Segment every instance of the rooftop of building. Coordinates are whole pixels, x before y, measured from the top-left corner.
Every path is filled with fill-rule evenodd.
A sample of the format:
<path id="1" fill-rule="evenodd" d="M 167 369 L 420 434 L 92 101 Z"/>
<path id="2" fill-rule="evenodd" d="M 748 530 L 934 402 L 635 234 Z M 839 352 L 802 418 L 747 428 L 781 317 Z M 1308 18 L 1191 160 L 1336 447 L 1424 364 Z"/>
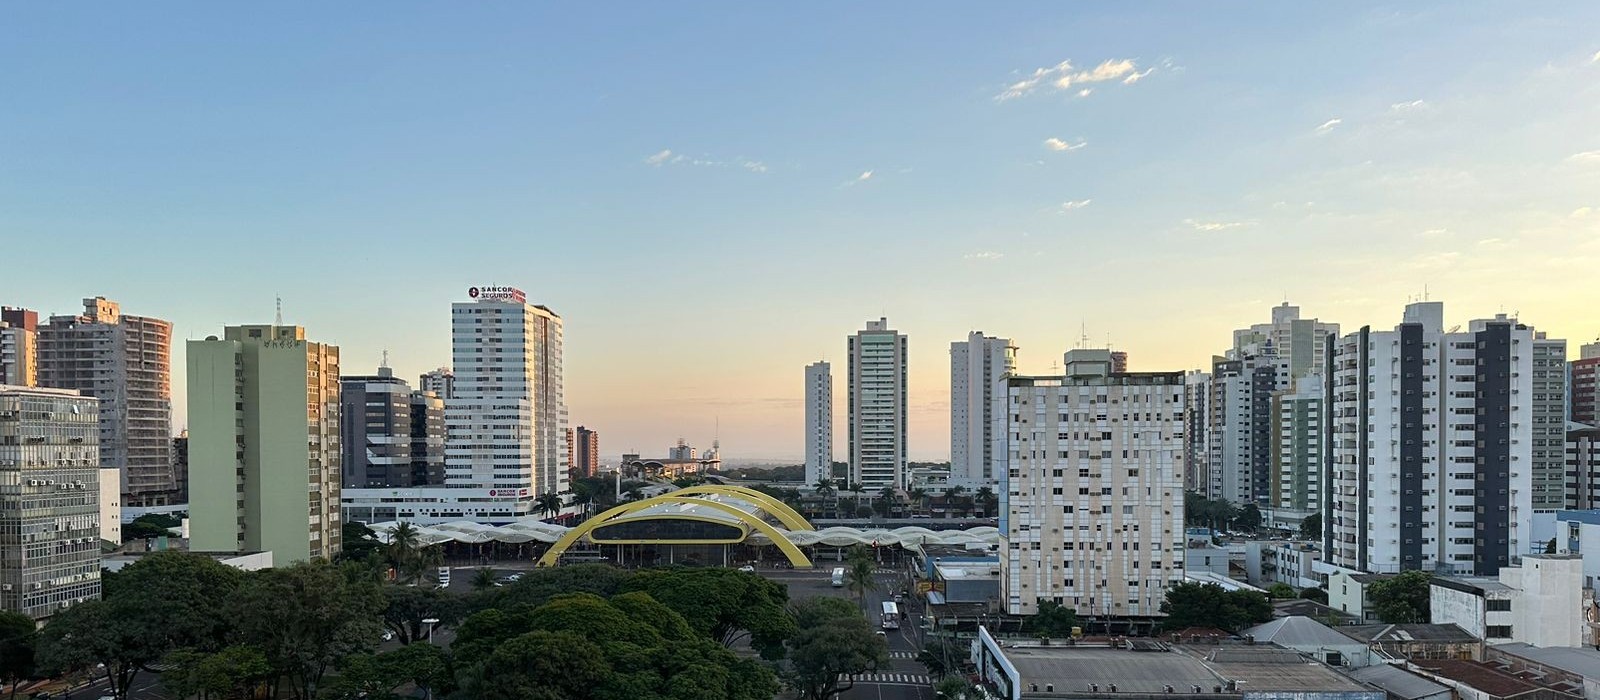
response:
<path id="1" fill-rule="evenodd" d="M 1236 682 L 1240 691 L 1364 691 L 1368 688 L 1320 663 L 1306 659 L 1298 651 L 1262 646 L 1232 646 L 1213 649 L 1207 658 L 1210 667 L 1227 679 Z"/>
<path id="2" fill-rule="evenodd" d="M 1292 600 L 1274 601 L 1273 606 L 1275 616 L 1298 616 L 1310 618 L 1317 620 L 1336 620 L 1340 625 L 1350 624 L 1356 621 L 1357 617 L 1349 613 L 1332 608 L 1316 601 L 1305 599 L 1290 599 Z"/>
<path id="3" fill-rule="evenodd" d="M 1402 700 L 1415 700 L 1440 694 L 1452 694 L 1451 688 L 1424 677 L 1398 666 L 1386 664 L 1376 664 L 1370 666 L 1348 670 L 1348 675 L 1359 681 L 1382 689 L 1388 693 L 1390 697 Z"/>
<path id="4" fill-rule="evenodd" d="M 1272 643 L 1287 647 L 1348 645 L 1356 642 L 1349 637 L 1309 617 L 1297 616 L 1280 618 L 1245 630 L 1245 634 L 1253 636 L 1257 643 Z"/>
<path id="5" fill-rule="evenodd" d="M 1474 661 L 1435 659 L 1418 659 L 1410 662 L 1415 668 L 1424 673 L 1464 684 L 1493 697 L 1504 698 L 1539 692 L 1541 687 L 1483 663 Z"/>
<path id="6" fill-rule="evenodd" d="M 1344 626 L 1337 629 L 1340 633 L 1366 643 L 1397 642 L 1472 642 L 1479 641 L 1473 635 L 1455 624 L 1375 624 L 1367 625 Z"/>
<path id="7" fill-rule="evenodd" d="M 0 384 L 0 393 L 28 393 L 77 397 L 82 396 L 78 390 L 70 389 L 63 389 L 33 386 Z M 92 397 L 82 397 L 87 399 Z"/>
<path id="8" fill-rule="evenodd" d="M 1375 582 L 1392 578 L 1397 574 L 1379 573 L 1371 573 L 1361 572 L 1359 573 L 1353 573 L 1348 576 L 1351 580 L 1364 584 L 1369 584 Z"/>
<path id="9" fill-rule="evenodd" d="M 938 577 L 947 581 L 998 581 L 1000 572 L 1000 565 L 998 559 L 985 557 L 986 561 L 941 561 L 934 564 Z"/>
<path id="10" fill-rule="evenodd" d="M 1213 584 L 1229 591 L 1243 590 L 1264 593 L 1264 590 L 1241 581 L 1209 571 L 1186 571 L 1183 577 L 1185 581 L 1203 584 Z"/>
<path id="11" fill-rule="evenodd" d="M 1559 647 L 1547 648 L 1535 647 L 1525 643 L 1518 642 L 1493 646 L 1494 650 L 1499 651 L 1547 666 L 1571 672 L 1592 679 L 1600 679 L 1600 651 L 1584 648 Z"/>
<path id="12" fill-rule="evenodd" d="M 1105 689 L 1114 684 L 1121 693 L 1162 693 L 1169 684 L 1185 690 L 1197 684 L 1208 691 L 1228 680 L 1213 672 L 1197 658 L 1182 653 L 1144 652 L 1098 647 L 1025 646 L 1005 648 L 1005 657 L 1017 668 L 1024 689 L 1035 684 L 1040 691 L 1051 685 L 1058 692 L 1082 692 L 1094 683 Z"/>
<path id="13" fill-rule="evenodd" d="M 1507 593 L 1516 590 L 1502 583 L 1497 578 L 1481 577 L 1450 577 L 1436 576 L 1430 580 L 1432 585 L 1476 595 L 1483 595 L 1491 593 Z"/>

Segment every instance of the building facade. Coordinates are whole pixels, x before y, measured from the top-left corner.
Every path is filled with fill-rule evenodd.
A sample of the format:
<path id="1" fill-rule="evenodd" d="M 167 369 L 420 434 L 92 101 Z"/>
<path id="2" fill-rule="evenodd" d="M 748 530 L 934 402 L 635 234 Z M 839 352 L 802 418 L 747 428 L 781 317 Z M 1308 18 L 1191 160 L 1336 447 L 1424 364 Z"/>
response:
<path id="1" fill-rule="evenodd" d="M 1233 347 L 1228 356 L 1233 359 L 1254 356 L 1271 355 L 1285 360 L 1287 372 L 1292 379 L 1323 371 L 1325 359 L 1327 337 L 1339 335 L 1339 324 L 1300 318 L 1300 308 L 1285 302 L 1271 310 L 1271 323 L 1253 325 L 1246 329 L 1235 330 L 1233 334 Z"/>
<path id="2" fill-rule="evenodd" d="M 37 312 L 26 309 L 6 306 L 0 308 L 0 384 L 19 386 L 35 386 L 37 382 L 37 335 L 38 317 Z"/>
<path id="3" fill-rule="evenodd" d="M 1000 492 L 1001 591 L 1004 608 L 1011 614 L 1034 614 L 1044 599 L 1073 608 L 1081 617 L 1134 618 L 1157 616 L 1168 587 L 1183 579 L 1184 545 L 1183 441 L 1185 373 L 1113 373 L 1107 350 L 1076 350 L 1068 353 L 1064 377 L 1009 377 L 994 410 L 1007 421 L 1000 448 L 1004 458 Z"/>
<path id="4" fill-rule="evenodd" d="M 454 397 L 455 375 L 448 367 L 442 367 L 425 373 L 420 376 L 419 390 L 425 392 L 431 392 L 444 401 Z"/>
<path id="5" fill-rule="evenodd" d="M 1015 372 L 1017 347 L 1008 339 L 985 336 L 981 331 L 972 331 L 966 341 L 951 342 L 951 462 L 950 485 L 959 485 L 970 491 L 986 486 L 993 487 L 998 480 L 995 474 L 994 431 L 1003 428 L 1003 424 L 997 424 L 992 413 L 995 392 L 1004 390 L 1003 379 Z"/>
<path id="6" fill-rule="evenodd" d="M 833 414 L 831 365 L 825 361 L 818 361 L 806 366 L 804 387 L 805 403 L 805 480 L 807 486 L 813 486 L 823 479 L 833 480 Z"/>
<path id="7" fill-rule="evenodd" d="M 160 319 L 122 314 L 119 304 L 101 297 L 84 299 L 84 314 L 73 316 L 54 316 L 38 330 L 38 386 L 76 390 L 99 399 L 101 428 L 100 455 L 103 466 L 119 470 L 125 501 L 132 505 L 159 505 L 168 502 L 176 486 L 171 470 L 171 394 L 170 379 L 171 323 Z"/>
<path id="8" fill-rule="evenodd" d="M 887 486 L 904 490 L 907 462 L 907 336 L 889 328 L 886 318 L 880 318 L 849 338 L 847 342 L 849 415 L 849 483 L 863 485 L 866 491 L 878 491 Z"/>
<path id="9" fill-rule="evenodd" d="M 1237 359 L 1214 357 L 1209 383 L 1207 435 L 1211 453 L 1207 464 L 1211 480 L 1207 494 L 1209 498 L 1239 504 L 1254 503 L 1262 509 L 1273 506 L 1276 489 L 1272 479 L 1274 470 L 1274 434 L 1278 426 L 1273 400 L 1277 393 L 1287 388 L 1290 376 L 1287 370 L 1289 360 L 1271 355 L 1252 355 Z"/>
<path id="10" fill-rule="evenodd" d="M 339 348 L 307 340 L 303 327 L 272 325 L 227 326 L 223 336 L 187 343 L 189 431 L 191 550 L 211 552 L 271 551 L 277 564 L 332 558 L 340 551 L 342 524 L 340 513 L 341 470 Z"/>
<path id="11" fill-rule="evenodd" d="M 1531 412 L 1532 434 L 1532 507 L 1535 512 L 1554 512 L 1564 509 L 1567 482 L 1564 450 L 1567 418 L 1568 382 L 1567 346 L 1565 340 L 1548 338 L 1542 333 L 1535 333 L 1532 343 Z"/>
<path id="12" fill-rule="evenodd" d="M 1588 510 L 1600 508 L 1600 428 L 1578 423 L 1569 423 L 1565 441 L 1565 463 L 1568 476 L 1565 488 L 1565 502 L 1567 510 Z"/>
<path id="13" fill-rule="evenodd" d="M 1571 554 L 1531 554 L 1524 556 L 1520 565 L 1501 568 L 1497 578 L 1468 578 L 1434 577 L 1430 589 L 1430 609 L 1433 624 L 1455 624 L 1492 645 L 1520 642 L 1543 648 L 1572 648 L 1584 644 L 1584 578 L 1582 557 Z"/>
<path id="14" fill-rule="evenodd" d="M 1271 504 L 1276 512 L 1295 513 L 1303 517 L 1320 509 L 1322 467 L 1325 460 L 1325 442 L 1323 430 L 1325 423 L 1324 391 L 1320 373 L 1297 378 L 1294 390 L 1277 392 L 1272 396 L 1271 410 L 1276 426 L 1271 433 L 1272 472 L 1271 477 Z"/>
<path id="15" fill-rule="evenodd" d="M 17 612 L 39 621 L 74 604 L 100 597 L 100 504 L 99 411 L 96 399 L 68 390 L 0 385 L 0 610 Z"/>
<path id="16" fill-rule="evenodd" d="M 561 317 L 547 307 L 527 303 L 522 291 L 502 286 L 470 289 L 471 301 L 452 304 L 452 326 L 454 377 L 453 398 L 446 401 L 446 486 L 474 502 L 463 503 L 461 518 L 505 522 L 534 514 L 534 498 L 546 493 L 559 494 L 569 487 L 565 442 L 567 415 L 563 384 L 563 337 Z"/>
<path id="17" fill-rule="evenodd" d="M 581 477 L 592 478 L 598 474 L 600 465 L 599 452 L 599 440 L 598 432 L 579 425 L 575 431 L 575 455 L 576 461 L 573 466 L 575 473 Z"/>
<path id="18" fill-rule="evenodd" d="M 1530 549 L 1533 472 L 1533 365 L 1537 335 L 1532 328 L 1502 316 L 1472 322 L 1466 331 L 1444 331 L 1442 303 L 1418 302 L 1407 306 L 1401 324 L 1392 331 L 1373 331 L 1369 326 L 1331 342 L 1328 358 L 1331 451 L 1323 506 L 1326 559 L 1336 566 L 1383 573 L 1414 569 L 1491 577 Z"/>
<path id="19" fill-rule="evenodd" d="M 444 402 L 430 392 L 413 391 L 405 381 L 395 377 L 389 368 L 381 366 L 375 376 L 344 376 L 340 379 L 342 488 L 406 488 L 444 485 Z"/>

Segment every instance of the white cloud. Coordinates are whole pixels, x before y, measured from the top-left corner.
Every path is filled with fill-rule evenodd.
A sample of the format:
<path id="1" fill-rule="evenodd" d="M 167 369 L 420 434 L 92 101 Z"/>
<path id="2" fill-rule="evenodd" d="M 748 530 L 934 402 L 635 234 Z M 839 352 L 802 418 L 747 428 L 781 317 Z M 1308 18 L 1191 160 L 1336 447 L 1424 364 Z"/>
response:
<path id="1" fill-rule="evenodd" d="M 768 166 L 760 161 L 743 157 L 734 158 L 731 162 L 708 157 L 689 157 L 682 154 L 676 154 L 669 149 L 664 149 L 645 158 L 643 162 L 648 165 L 655 167 L 660 167 L 664 165 L 683 165 L 713 167 L 726 167 L 735 166 L 754 173 L 761 174 L 768 172 Z"/>
<path id="2" fill-rule="evenodd" d="M 1572 218 L 1584 218 L 1594 213 L 1596 209 L 1586 206 L 1584 207 L 1580 207 L 1572 211 L 1569 216 Z"/>
<path id="3" fill-rule="evenodd" d="M 1092 199 L 1085 199 L 1083 200 L 1070 200 L 1062 203 L 1059 209 L 1060 213 L 1065 213 L 1086 207 L 1091 204 Z"/>
<path id="4" fill-rule="evenodd" d="M 1084 98 L 1089 96 L 1092 92 L 1092 88 L 1084 88 L 1079 90 L 1077 94 L 1078 98 Z"/>
<path id="5" fill-rule="evenodd" d="M 1420 236 L 1426 238 L 1435 238 L 1449 235 L 1448 229 L 1444 228 L 1434 228 L 1422 231 Z"/>
<path id="6" fill-rule="evenodd" d="M 1598 51 L 1590 58 L 1590 63 L 1596 64 L 1600 64 L 1600 51 Z"/>
<path id="7" fill-rule="evenodd" d="M 1327 134 L 1341 124 L 1343 120 L 1340 118 L 1333 118 L 1318 126 L 1315 130 L 1318 135 Z"/>
<path id="8" fill-rule="evenodd" d="M 1027 96 L 1043 87 L 1052 87 L 1057 90 L 1065 90 L 1081 84 L 1119 80 L 1130 85 L 1149 74 L 1153 68 L 1140 72 L 1132 59 L 1109 59 L 1088 70 L 1076 70 L 1070 60 L 1065 60 L 1053 66 L 1037 68 L 1024 78 L 1008 85 L 994 99 L 999 102 Z"/>
<path id="9" fill-rule="evenodd" d="M 1245 222 L 1206 222 L 1193 219 L 1185 219 L 1184 223 L 1197 231 L 1212 232 L 1236 228 L 1244 226 Z"/>
<path id="10" fill-rule="evenodd" d="M 868 170 L 863 172 L 856 178 L 856 182 L 863 182 L 869 180 L 873 177 L 874 171 L 872 170 Z"/>
<path id="11" fill-rule="evenodd" d="M 996 260 L 1004 257 L 1004 253 L 992 251 L 982 251 L 975 253 L 970 253 L 963 256 L 964 259 L 989 260 Z"/>
<path id="12" fill-rule="evenodd" d="M 1580 152 L 1569 156 L 1566 160 L 1579 163 L 1600 163 L 1600 150 L 1592 150 L 1590 151 Z"/>
<path id="13" fill-rule="evenodd" d="M 652 166 L 659 166 L 668 161 L 673 155 L 671 150 L 667 149 L 663 149 L 657 153 L 644 159 L 645 163 Z"/>
<path id="14" fill-rule="evenodd" d="M 740 166 L 752 172 L 759 173 L 765 173 L 768 171 L 768 167 L 762 162 L 745 159 L 741 159 L 739 163 Z"/>
<path id="15" fill-rule="evenodd" d="M 1390 111 L 1395 112 L 1403 112 L 1412 111 L 1424 108 L 1428 104 L 1423 100 L 1419 99 L 1414 101 L 1395 103 L 1390 106 Z"/>
<path id="16" fill-rule="evenodd" d="M 1130 85 L 1135 83 L 1147 76 L 1156 69 L 1152 67 L 1140 72 L 1135 72 L 1130 74 L 1123 78 L 1122 83 Z"/>
<path id="17" fill-rule="evenodd" d="M 857 176 L 840 184 L 840 188 L 852 187 L 858 185 L 863 184 L 871 180 L 874 176 L 875 170 L 865 170 Z"/>
<path id="18" fill-rule="evenodd" d="M 1086 141 L 1080 140 L 1076 143 L 1069 143 L 1058 138 L 1052 137 L 1043 142 L 1045 147 L 1051 151 L 1060 152 L 1072 151 L 1080 149 L 1087 145 Z"/>

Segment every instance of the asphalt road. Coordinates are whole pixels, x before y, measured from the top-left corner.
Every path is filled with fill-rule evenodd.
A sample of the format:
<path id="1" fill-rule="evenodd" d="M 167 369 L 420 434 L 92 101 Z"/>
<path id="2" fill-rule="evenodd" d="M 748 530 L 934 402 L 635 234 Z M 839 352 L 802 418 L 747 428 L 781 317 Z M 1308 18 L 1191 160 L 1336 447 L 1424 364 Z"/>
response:
<path id="1" fill-rule="evenodd" d="M 925 667 L 914 659 L 922 647 L 916 613 L 908 611 L 909 615 L 898 630 L 885 630 L 890 652 L 889 666 L 857 678 L 854 687 L 838 696 L 842 700 L 934 700 L 933 681 Z M 791 600 L 819 596 L 828 596 L 854 599 L 846 588 L 831 586 L 831 572 L 833 565 L 827 562 L 817 562 L 817 569 L 807 571 L 762 569 L 760 573 L 765 577 L 788 584 Z M 866 602 L 867 618 L 878 627 L 882 601 L 892 599 L 892 593 L 908 585 L 905 574 L 881 569 L 875 579 L 879 582 L 878 590 L 868 594 Z"/>

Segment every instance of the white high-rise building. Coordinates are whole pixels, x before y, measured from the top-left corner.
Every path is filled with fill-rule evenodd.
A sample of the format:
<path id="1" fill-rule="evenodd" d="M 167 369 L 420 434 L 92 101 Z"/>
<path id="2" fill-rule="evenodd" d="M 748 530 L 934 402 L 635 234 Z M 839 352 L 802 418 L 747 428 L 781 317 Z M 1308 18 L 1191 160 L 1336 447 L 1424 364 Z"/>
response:
<path id="1" fill-rule="evenodd" d="M 565 440 L 567 413 L 563 392 L 562 319 L 547 307 L 527 303 L 523 291 L 507 287 L 474 287 L 468 293 L 475 300 L 452 304 L 454 396 L 446 402 L 446 487 L 483 490 L 486 499 L 476 513 L 463 516 L 498 521 L 529 515 L 539 494 L 565 492 L 568 483 Z"/>
<path id="2" fill-rule="evenodd" d="M 1255 324 L 1246 329 L 1235 330 L 1233 334 L 1233 348 L 1228 354 L 1229 360 L 1253 356 L 1272 355 L 1284 360 L 1291 377 L 1296 378 L 1320 372 L 1324 364 L 1327 337 L 1339 335 L 1338 323 L 1326 323 L 1313 319 L 1300 319 L 1300 307 L 1285 302 L 1271 310 L 1271 322 L 1267 324 Z"/>
<path id="3" fill-rule="evenodd" d="M 1008 614 L 1035 614 L 1041 601 L 1051 601 L 1073 609 L 1082 617 L 1136 619 L 1157 617 L 1168 588 L 1184 578 L 1184 372 L 1115 373 L 1107 350 L 1070 350 L 1063 377 L 1007 377 L 1004 392 L 997 392 L 994 411 L 1006 421 L 996 447 L 1000 462 L 1001 591 Z"/>
<path id="4" fill-rule="evenodd" d="M 1374 331 L 1367 327 L 1337 339 L 1327 357 L 1332 399 L 1330 408 L 1331 458 L 1323 503 L 1326 561 L 1341 567 L 1383 573 L 1414 569 L 1491 576 L 1531 551 L 1536 410 L 1535 359 L 1549 350 L 1542 333 L 1503 315 L 1471 322 L 1466 331 L 1444 330 L 1442 303 L 1422 302 L 1407 305 L 1402 323 L 1392 331 Z"/>
<path id="5" fill-rule="evenodd" d="M 986 486 L 994 486 L 997 480 L 994 470 L 996 456 L 993 450 L 993 433 L 997 429 L 991 409 L 995 392 L 1004 390 L 1002 379 L 1014 372 L 1017 347 L 1008 339 L 985 336 L 981 331 L 972 331 L 966 341 L 951 342 L 951 465 L 949 484 L 962 486 L 970 491 Z"/>
<path id="6" fill-rule="evenodd" d="M 831 367 L 827 361 L 818 361 L 805 367 L 805 476 L 807 485 L 814 485 L 823 479 L 832 479 L 833 440 L 832 385 Z"/>
<path id="7" fill-rule="evenodd" d="M 906 484 L 907 386 L 907 337 L 888 327 L 886 318 L 880 318 L 848 339 L 847 352 L 848 360 L 850 482 L 862 484 L 866 491 L 876 491 L 888 486 L 903 490 Z"/>

